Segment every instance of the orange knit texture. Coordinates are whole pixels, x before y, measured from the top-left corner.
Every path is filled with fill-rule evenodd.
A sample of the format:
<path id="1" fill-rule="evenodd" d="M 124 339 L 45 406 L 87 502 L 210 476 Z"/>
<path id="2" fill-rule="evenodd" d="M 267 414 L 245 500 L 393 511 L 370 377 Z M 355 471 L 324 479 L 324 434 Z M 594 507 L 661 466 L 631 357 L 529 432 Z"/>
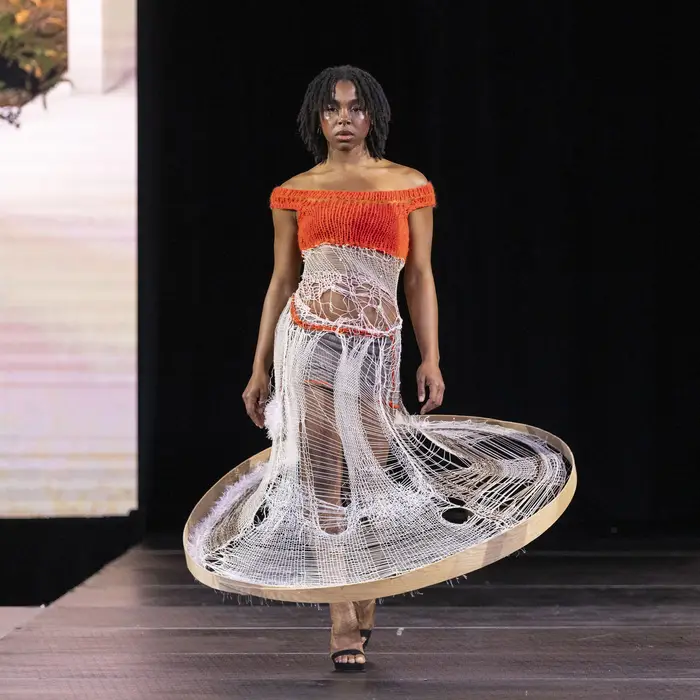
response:
<path id="1" fill-rule="evenodd" d="M 436 205 L 435 190 L 430 182 L 418 187 L 400 190 L 347 191 L 343 190 L 302 190 L 278 187 L 273 190 L 270 199 L 270 208 L 295 210 L 297 214 L 299 248 L 304 250 L 324 244 L 347 245 L 378 250 L 405 260 L 409 249 L 409 233 L 408 214 L 415 209 Z"/>

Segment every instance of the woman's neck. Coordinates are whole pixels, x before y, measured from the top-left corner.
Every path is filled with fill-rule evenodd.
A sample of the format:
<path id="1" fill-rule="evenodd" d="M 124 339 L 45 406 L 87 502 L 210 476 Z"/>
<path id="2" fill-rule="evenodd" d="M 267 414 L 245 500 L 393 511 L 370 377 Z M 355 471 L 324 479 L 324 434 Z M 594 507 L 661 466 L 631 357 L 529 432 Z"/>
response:
<path id="1" fill-rule="evenodd" d="M 373 160 L 369 154 L 364 144 L 362 144 L 348 151 L 330 150 L 325 164 L 330 168 L 335 170 L 346 169 L 353 169 L 367 165 Z"/>

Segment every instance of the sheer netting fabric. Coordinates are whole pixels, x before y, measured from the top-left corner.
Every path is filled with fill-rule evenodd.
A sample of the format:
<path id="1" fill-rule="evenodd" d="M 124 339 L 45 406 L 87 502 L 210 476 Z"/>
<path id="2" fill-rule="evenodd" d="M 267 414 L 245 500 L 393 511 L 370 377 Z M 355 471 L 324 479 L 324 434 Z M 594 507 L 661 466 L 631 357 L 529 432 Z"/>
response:
<path id="1" fill-rule="evenodd" d="M 364 246 L 321 242 L 302 250 L 304 265 L 302 280 L 282 312 L 275 330 L 273 379 L 264 421 L 272 444 L 269 458 L 225 490 L 208 514 L 189 532 L 188 553 L 199 565 L 220 576 L 262 586 L 313 588 L 380 581 L 425 567 L 507 531 L 534 515 L 562 491 L 570 471 L 564 456 L 539 437 L 501 426 L 476 421 L 450 421 L 409 414 L 401 400 L 399 375 L 402 321 L 397 304 L 397 283 L 405 261 L 402 256 Z"/>

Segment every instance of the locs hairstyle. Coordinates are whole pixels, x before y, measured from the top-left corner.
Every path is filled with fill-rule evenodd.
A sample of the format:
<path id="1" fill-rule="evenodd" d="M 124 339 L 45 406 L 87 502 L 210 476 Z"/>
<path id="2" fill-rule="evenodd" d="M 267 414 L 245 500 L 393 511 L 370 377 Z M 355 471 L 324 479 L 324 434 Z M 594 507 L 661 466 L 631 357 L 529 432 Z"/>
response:
<path id="1" fill-rule="evenodd" d="M 390 121 L 390 105 L 380 84 L 370 73 L 353 66 L 346 65 L 326 68 L 309 83 L 297 119 L 299 133 L 308 150 L 312 153 L 317 163 L 327 159 L 327 143 L 320 127 L 320 114 L 334 97 L 335 84 L 340 81 L 351 81 L 356 89 L 358 100 L 370 118 L 370 128 L 366 141 L 367 148 L 372 158 L 379 159 L 384 156 Z"/>

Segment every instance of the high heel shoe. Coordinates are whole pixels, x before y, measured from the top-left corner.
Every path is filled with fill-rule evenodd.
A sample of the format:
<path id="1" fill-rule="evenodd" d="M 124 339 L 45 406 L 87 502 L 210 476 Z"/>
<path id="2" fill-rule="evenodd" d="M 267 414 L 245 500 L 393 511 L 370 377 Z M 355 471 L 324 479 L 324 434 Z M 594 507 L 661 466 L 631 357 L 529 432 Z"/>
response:
<path id="1" fill-rule="evenodd" d="M 365 662 L 360 663 L 358 662 L 340 662 L 335 659 L 340 656 L 364 656 L 364 652 L 357 649 L 347 649 L 334 652 L 331 655 L 336 671 L 344 672 L 357 671 L 365 671 Z"/>

